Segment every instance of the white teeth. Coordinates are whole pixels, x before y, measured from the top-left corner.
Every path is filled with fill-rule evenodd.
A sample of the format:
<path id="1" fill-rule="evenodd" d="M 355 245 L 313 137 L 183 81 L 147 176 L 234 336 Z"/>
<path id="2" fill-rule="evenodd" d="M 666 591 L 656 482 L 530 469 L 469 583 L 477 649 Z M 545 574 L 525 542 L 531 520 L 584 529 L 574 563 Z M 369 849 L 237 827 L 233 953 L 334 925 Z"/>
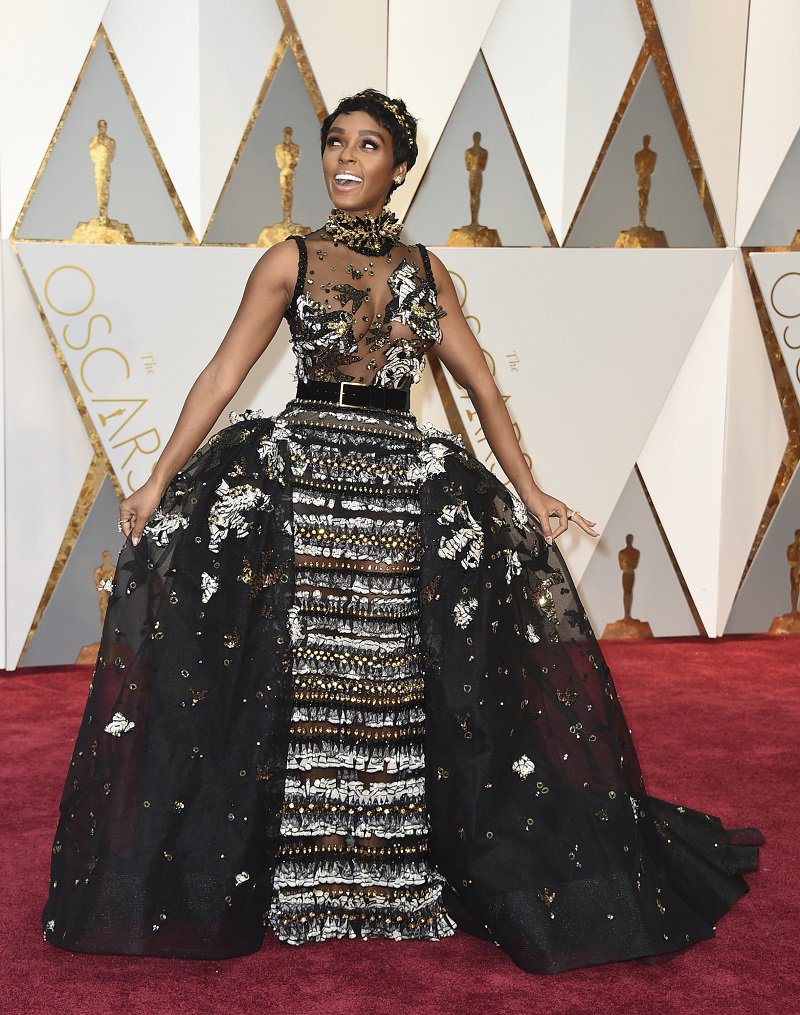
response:
<path id="1" fill-rule="evenodd" d="M 361 183 L 363 182 L 362 178 L 350 173 L 340 173 L 335 176 L 335 181 L 341 183 L 350 182 Z"/>

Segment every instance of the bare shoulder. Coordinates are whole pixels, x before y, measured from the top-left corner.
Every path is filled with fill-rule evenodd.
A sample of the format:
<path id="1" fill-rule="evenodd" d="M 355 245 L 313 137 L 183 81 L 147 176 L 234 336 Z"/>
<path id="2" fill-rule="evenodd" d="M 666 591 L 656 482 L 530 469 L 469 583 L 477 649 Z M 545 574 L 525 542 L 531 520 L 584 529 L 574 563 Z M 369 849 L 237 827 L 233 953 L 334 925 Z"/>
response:
<path id="1" fill-rule="evenodd" d="M 258 260 L 251 273 L 248 285 L 267 294 L 273 293 L 279 289 L 283 290 L 289 299 L 294 291 L 299 265 L 299 252 L 298 245 L 291 238 L 271 246 Z"/>

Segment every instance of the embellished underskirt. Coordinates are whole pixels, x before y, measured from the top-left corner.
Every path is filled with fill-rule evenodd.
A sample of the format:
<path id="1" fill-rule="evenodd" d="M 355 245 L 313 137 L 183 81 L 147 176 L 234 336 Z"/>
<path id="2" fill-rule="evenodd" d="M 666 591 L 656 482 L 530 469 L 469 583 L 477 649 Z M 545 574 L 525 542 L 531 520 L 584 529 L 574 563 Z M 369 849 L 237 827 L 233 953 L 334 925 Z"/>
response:
<path id="1" fill-rule="evenodd" d="M 428 820 L 425 800 L 424 685 L 420 659 L 419 594 L 421 543 L 418 483 L 412 480 L 420 435 L 408 413 L 334 408 L 310 411 L 293 402 L 280 418 L 289 431 L 293 488 L 295 588 L 289 628 L 293 644 L 293 701 L 278 854 L 268 921 L 280 939 L 291 944 L 345 937 L 435 940 L 452 934 L 455 924 L 441 902 L 443 879 L 428 862 Z"/>
<path id="2" fill-rule="evenodd" d="M 610 673 L 558 547 L 546 544 L 524 507 L 455 440 L 400 411 L 348 409 L 295 401 L 273 420 L 248 412 L 212 438 L 175 478 L 136 548 L 128 539 L 120 556 L 90 694 L 66 780 L 52 855 L 50 892 L 41 923 L 48 942 L 75 951 L 219 959 L 258 950 L 268 925 L 290 944 L 341 937 L 442 938 L 458 927 L 488 934 L 521 968 L 542 973 L 669 952 L 712 936 L 718 920 L 747 888 L 741 874 L 755 868 L 761 835 L 754 829 L 727 829 L 711 815 L 649 796 Z"/>

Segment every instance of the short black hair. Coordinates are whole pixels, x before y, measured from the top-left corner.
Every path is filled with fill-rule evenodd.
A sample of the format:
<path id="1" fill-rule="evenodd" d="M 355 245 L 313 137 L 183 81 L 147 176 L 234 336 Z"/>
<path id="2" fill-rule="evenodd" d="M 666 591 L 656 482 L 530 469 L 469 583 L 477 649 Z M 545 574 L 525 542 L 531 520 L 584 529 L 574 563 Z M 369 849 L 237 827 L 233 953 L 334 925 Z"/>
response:
<path id="1" fill-rule="evenodd" d="M 411 170 L 418 157 L 417 134 L 417 120 L 411 115 L 402 99 L 393 99 L 374 89 L 369 88 L 340 100 L 336 107 L 324 120 L 321 126 L 321 151 L 323 155 L 331 126 L 339 115 L 356 111 L 362 111 L 368 114 L 389 133 L 392 142 L 394 165 L 406 164 L 407 170 Z M 393 183 L 389 190 L 389 196 L 399 185 Z"/>

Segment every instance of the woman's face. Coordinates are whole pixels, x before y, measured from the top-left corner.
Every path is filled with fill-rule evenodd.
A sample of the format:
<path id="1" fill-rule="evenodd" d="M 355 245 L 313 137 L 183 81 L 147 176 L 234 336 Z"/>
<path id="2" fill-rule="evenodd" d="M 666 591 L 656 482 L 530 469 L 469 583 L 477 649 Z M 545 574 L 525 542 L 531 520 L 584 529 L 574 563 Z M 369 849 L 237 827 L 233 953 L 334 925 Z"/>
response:
<path id="1" fill-rule="evenodd" d="M 354 111 L 339 115 L 332 124 L 326 140 L 322 163 L 326 186 L 333 205 L 351 215 L 378 215 L 383 208 L 388 191 L 394 179 L 405 175 L 405 164 L 395 166 L 392 141 L 389 133 L 366 112 Z"/>

